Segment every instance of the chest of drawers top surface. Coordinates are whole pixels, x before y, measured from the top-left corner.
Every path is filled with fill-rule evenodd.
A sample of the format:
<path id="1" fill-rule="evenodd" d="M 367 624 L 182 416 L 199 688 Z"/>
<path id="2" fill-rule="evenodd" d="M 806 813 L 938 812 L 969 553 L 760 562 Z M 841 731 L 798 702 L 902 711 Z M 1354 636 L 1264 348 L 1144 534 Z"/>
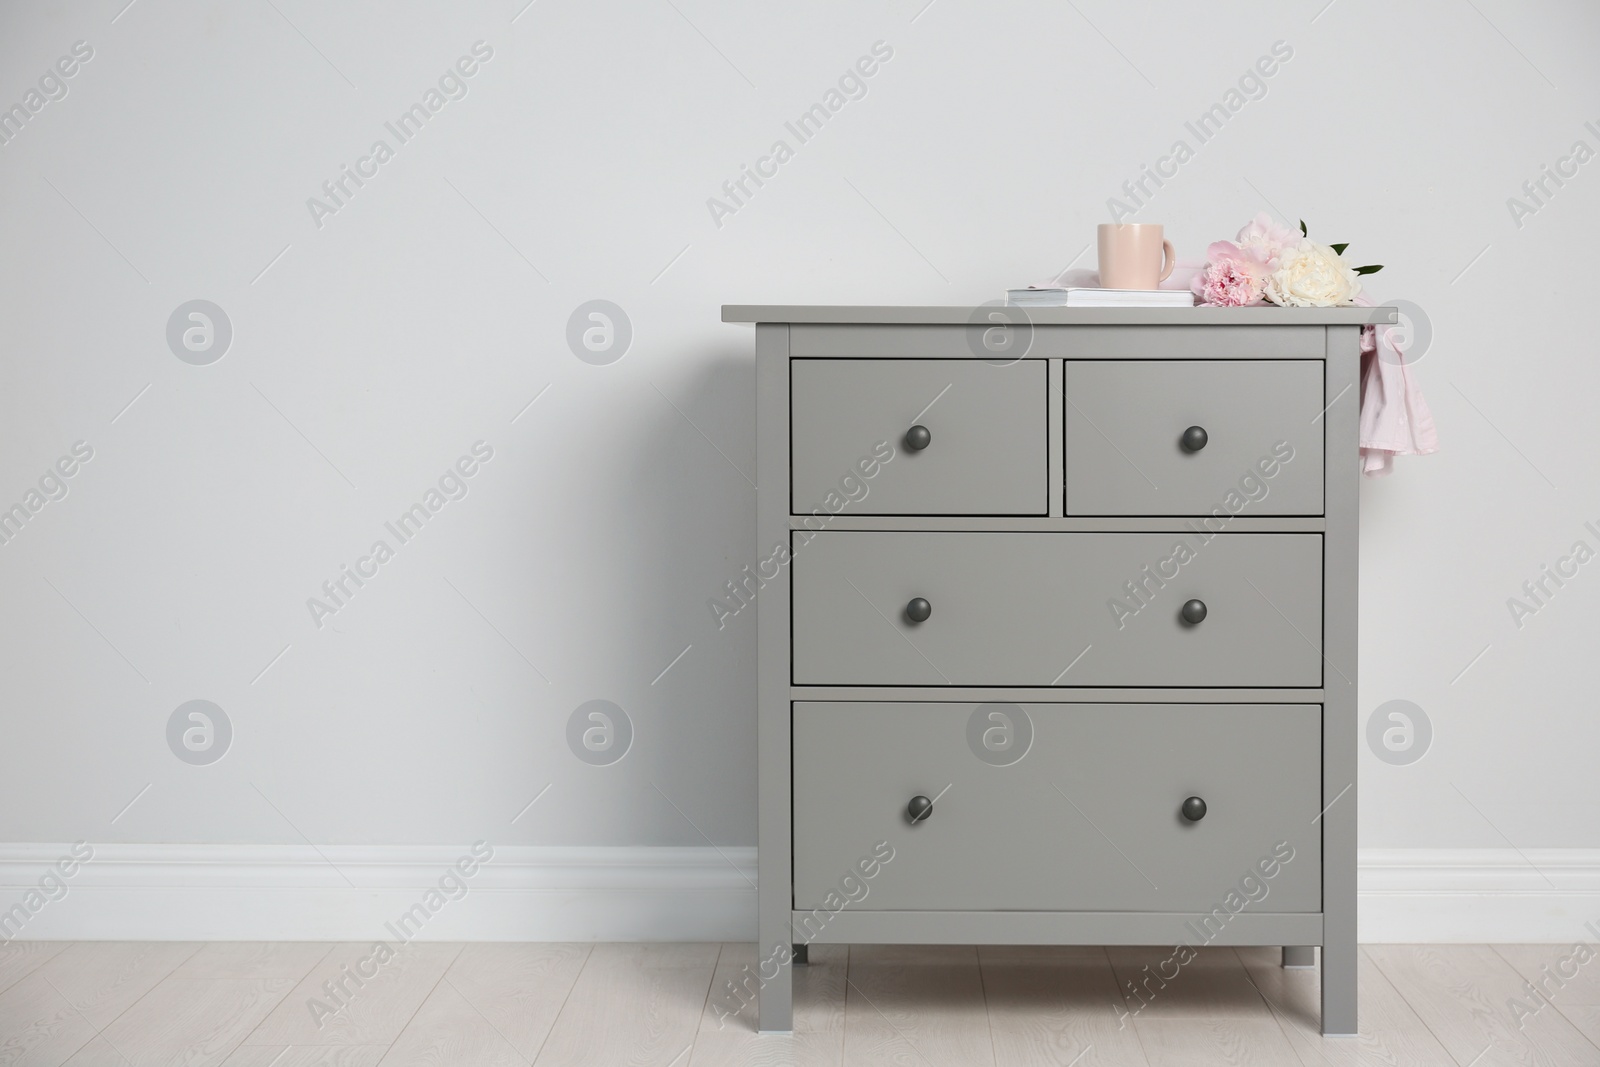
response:
<path id="1" fill-rule="evenodd" d="M 1238 325 L 1309 326 L 1393 324 L 1399 320 L 1396 307 L 1281 308 L 1275 307 L 1213 308 L 1025 308 L 984 305 L 722 305 L 722 322 L 847 324 L 925 324 L 948 325 L 989 324 L 991 312 L 1005 313 L 1008 322 L 1041 325 Z"/>

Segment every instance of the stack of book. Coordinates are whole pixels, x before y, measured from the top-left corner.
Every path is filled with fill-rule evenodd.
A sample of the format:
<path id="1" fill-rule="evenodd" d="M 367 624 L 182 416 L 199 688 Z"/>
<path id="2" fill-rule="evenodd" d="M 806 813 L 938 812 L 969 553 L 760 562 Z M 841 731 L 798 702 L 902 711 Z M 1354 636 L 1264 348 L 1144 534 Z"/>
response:
<path id="1" fill-rule="evenodd" d="M 1075 307 L 1084 308 L 1139 307 L 1159 308 L 1174 307 L 1193 307 L 1195 303 L 1193 293 L 1180 289 L 1126 290 L 1080 287 L 1062 287 L 1058 288 L 1032 288 L 1007 290 L 1006 305 L 1020 307 Z"/>

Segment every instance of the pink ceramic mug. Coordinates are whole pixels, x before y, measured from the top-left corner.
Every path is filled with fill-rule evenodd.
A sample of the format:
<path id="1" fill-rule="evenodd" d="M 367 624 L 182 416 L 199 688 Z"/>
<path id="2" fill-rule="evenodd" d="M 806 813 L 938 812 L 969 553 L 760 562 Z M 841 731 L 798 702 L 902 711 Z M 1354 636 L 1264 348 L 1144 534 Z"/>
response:
<path id="1" fill-rule="evenodd" d="M 1175 254 L 1171 242 L 1164 240 L 1162 226 L 1158 224 L 1100 224 L 1098 228 L 1099 279 L 1101 287 L 1109 289 L 1155 290 L 1172 272 L 1175 265 Z"/>

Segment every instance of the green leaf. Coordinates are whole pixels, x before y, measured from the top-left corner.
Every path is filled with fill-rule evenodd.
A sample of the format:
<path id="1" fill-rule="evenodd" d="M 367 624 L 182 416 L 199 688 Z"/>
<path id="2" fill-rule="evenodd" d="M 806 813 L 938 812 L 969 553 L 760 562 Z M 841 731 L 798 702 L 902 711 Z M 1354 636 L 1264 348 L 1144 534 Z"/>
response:
<path id="1" fill-rule="evenodd" d="M 1348 246 L 1348 243 L 1342 243 L 1329 245 L 1335 253 L 1342 256 Z"/>
<path id="2" fill-rule="evenodd" d="M 1356 275 L 1365 275 L 1375 273 L 1383 269 L 1383 265 L 1369 265 L 1355 268 Z"/>
<path id="3" fill-rule="evenodd" d="M 1308 237 L 1308 232 L 1307 227 L 1303 219 L 1299 221 L 1300 229 L 1303 237 Z"/>

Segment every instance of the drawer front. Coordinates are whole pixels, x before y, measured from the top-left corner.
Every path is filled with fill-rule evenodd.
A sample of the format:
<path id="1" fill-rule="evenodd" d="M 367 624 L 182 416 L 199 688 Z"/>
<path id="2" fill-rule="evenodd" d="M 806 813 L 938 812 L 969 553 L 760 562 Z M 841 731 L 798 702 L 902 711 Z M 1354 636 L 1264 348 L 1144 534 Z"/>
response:
<path id="1" fill-rule="evenodd" d="M 1215 361 L 1122 360 L 1065 362 L 1065 486 L 1067 515 L 1147 516 L 1318 515 L 1323 514 L 1324 450 L 1324 364 L 1320 361 L 1219 360 Z M 1192 425 L 1206 430 L 1205 444 L 1193 452 L 1184 448 L 1184 433 Z"/>
<path id="2" fill-rule="evenodd" d="M 791 361 L 791 444 L 792 510 L 799 515 L 822 508 L 854 515 L 1042 515 L 1047 512 L 1048 392 L 1045 361 L 1026 360 L 1002 367 L 979 360 L 800 359 Z M 894 447 L 893 459 L 864 479 L 857 466 L 881 441 Z M 905 437 L 914 424 L 929 430 L 929 442 L 918 451 L 907 446 Z"/>
<path id="3" fill-rule="evenodd" d="M 821 908 L 878 840 L 895 848 L 851 910 L 1066 910 L 1178 912 L 1317 912 L 1320 908 L 1321 717 L 1319 705 L 1114 705 L 804 702 L 793 705 L 793 884 L 796 909 Z M 1010 764 L 984 748 L 983 731 L 1028 748 Z M 914 826 L 906 816 L 908 801 L 918 795 L 936 799 L 931 813 Z M 1186 798 L 1198 796 L 1206 805 L 1204 817 L 1192 822 L 1181 813 Z"/>
<path id="4" fill-rule="evenodd" d="M 1322 678 L 1322 534 L 1304 534 L 1151 534 L 832 531 L 793 538 L 793 679 L 796 684 L 1048 686 L 1320 686 Z M 1198 625 L 1184 620 L 1182 610 L 1189 600 L 1201 600 L 1207 611 Z M 913 599 L 926 600 L 931 614 L 915 623 L 907 609 Z"/>

